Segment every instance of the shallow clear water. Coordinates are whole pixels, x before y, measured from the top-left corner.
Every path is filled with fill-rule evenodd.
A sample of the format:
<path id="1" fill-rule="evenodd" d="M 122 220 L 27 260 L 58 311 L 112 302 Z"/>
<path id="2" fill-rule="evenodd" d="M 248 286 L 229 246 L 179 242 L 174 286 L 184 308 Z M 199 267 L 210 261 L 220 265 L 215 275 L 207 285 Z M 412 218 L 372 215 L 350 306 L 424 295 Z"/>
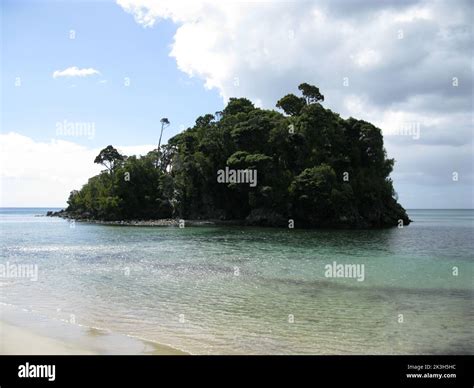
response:
<path id="1" fill-rule="evenodd" d="M 51 209 L 0 209 L 0 264 L 38 264 L 38 281 L 21 278 L 0 278 L 0 302 L 17 306 L 52 318 L 69 320 L 72 313 L 76 323 L 151 340 L 196 354 L 304 354 L 403 354 L 474 353 L 473 295 L 474 210 L 412 210 L 408 215 L 415 221 L 409 227 L 366 231 L 303 230 L 227 227 L 128 227 L 96 225 L 77 222 L 73 225 L 62 219 L 36 216 Z M 325 265 L 334 263 L 365 264 L 365 280 L 325 277 Z M 458 268 L 458 276 L 453 276 L 453 266 Z"/>

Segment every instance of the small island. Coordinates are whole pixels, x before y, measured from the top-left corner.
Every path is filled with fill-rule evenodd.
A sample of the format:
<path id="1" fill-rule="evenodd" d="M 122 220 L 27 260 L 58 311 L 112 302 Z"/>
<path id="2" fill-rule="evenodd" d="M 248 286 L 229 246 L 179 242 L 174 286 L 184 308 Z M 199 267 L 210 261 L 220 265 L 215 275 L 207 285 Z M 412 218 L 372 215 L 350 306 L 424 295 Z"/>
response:
<path id="1" fill-rule="evenodd" d="M 410 220 L 405 210 L 398 202 L 390 175 L 395 161 L 386 157 L 381 130 L 368 122 L 351 118 L 345 119 L 321 105 L 325 98 L 316 86 L 304 83 L 299 86 L 302 96 L 289 94 L 280 99 L 275 105 L 285 113 L 255 107 L 247 98 L 231 98 L 223 111 L 198 117 L 194 126 L 173 137 L 165 145 L 161 145 L 161 137 L 156 149 L 141 157 L 121 155 L 112 145 L 105 147 L 94 161 L 107 168 L 80 189 L 71 192 L 66 210 L 48 215 L 105 223 L 133 225 L 175 225 L 179 219 L 207 222 L 235 223 L 245 225 L 305 228 L 378 228 L 408 225 Z M 162 128 L 170 123 L 167 119 L 161 119 Z"/>

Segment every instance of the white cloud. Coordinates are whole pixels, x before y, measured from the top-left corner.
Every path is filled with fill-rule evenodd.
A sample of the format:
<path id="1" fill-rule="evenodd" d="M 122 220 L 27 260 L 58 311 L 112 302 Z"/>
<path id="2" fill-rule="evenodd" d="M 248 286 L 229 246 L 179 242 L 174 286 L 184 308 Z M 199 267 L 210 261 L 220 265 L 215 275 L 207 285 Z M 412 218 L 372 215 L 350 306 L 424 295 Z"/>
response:
<path id="1" fill-rule="evenodd" d="M 273 107 L 277 99 L 304 81 L 317 84 L 326 96 L 327 105 L 335 109 L 340 108 L 347 93 L 366 93 L 373 104 L 387 104 L 404 99 L 414 94 L 423 94 L 430 88 L 438 88 L 443 95 L 449 92 L 449 81 L 454 75 L 461 74 L 469 81 L 473 79 L 471 75 L 469 18 L 469 2 L 456 4 L 448 1 L 365 2 L 355 5 L 349 2 L 331 1 L 287 2 L 275 0 L 249 2 L 212 0 L 190 1 L 116 0 L 119 5 L 134 16 L 136 21 L 146 27 L 151 27 L 162 18 L 176 22 L 177 28 L 169 54 L 176 59 L 177 67 L 190 76 L 202 78 L 208 88 L 217 88 L 224 99 L 234 96 L 244 96 L 254 100 L 261 99 L 265 107 Z M 342 79 L 347 76 L 350 80 L 350 88 L 343 88 Z M 238 87 L 233 80 L 239 78 Z"/>
<path id="2" fill-rule="evenodd" d="M 431 12 L 429 8 L 413 7 L 414 8 L 410 8 L 403 12 L 398 14 L 395 18 L 395 21 L 400 22 L 412 22 L 416 20 L 428 20 L 432 18 Z"/>
<path id="3" fill-rule="evenodd" d="M 101 171 L 103 167 L 92 162 L 101 149 L 86 147 L 70 141 L 58 140 L 54 139 L 49 142 L 38 142 L 26 136 L 11 132 L 6 134 L 0 134 L 0 173 L 1 191 L 0 206 L 64 206 L 71 190 L 80 188 L 91 177 Z M 142 145 L 140 146 L 120 146 L 116 147 L 122 154 L 133 155 L 145 154 L 157 146 L 151 145 Z"/>
<path id="4" fill-rule="evenodd" d="M 351 55 L 351 57 L 356 65 L 363 68 L 366 67 L 372 67 L 377 65 L 380 61 L 380 54 L 374 50 L 370 49 L 365 49 L 353 55 Z"/>
<path id="5" fill-rule="evenodd" d="M 99 71 L 93 68 L 83 68 L 81 69 L 76 66 L 72 66 L 63 70 L 57 70 L 53 72 L 53 78 L 66 77 L 84 77 L 94 75 L 99 75 L 100 73 Z"/>

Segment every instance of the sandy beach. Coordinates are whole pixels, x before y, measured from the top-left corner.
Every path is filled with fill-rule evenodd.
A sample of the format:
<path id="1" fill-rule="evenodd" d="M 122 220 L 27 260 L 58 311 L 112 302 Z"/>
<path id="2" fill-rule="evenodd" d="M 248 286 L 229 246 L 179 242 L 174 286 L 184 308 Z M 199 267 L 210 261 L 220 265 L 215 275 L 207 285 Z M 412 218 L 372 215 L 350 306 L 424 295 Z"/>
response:
<path id="1" fill-rule="evenodd" d="M 36 313 L 26 312 L 12 306 L 0 305 L 0 355 L 103 355 L 110 354 L 137 355 L 185 355 L 186 353 L 172 347 L 134 337 L 112 332 L 51 319 Z"/>
<path id="2" fill-rule="evenodd" d="M 84 349 L 72 344 L 68 344 L 54 339 L 39 335 L 24 329 L 16 327 L 0 321 L 0 355 L 74 355 L 97 354 L 89 349 Z"/>
<path id="3" fill-rule="evenodd" d="M 110 335 L 110 348 L 104 342 L 99 334 L 97 342 L 93 339 L 97 334 L 90 330 L 84 339 L 78 338 L 83 343 L 78 343 L 75 341 L 68 342 L 36 333 L 28 329 L 11 325 L 11 324 L 0 321 L 0 355 L 86 355 L 109 354 L 138 354 L 161 355 L 184 355 L 185 353 L 173 348 L 163 345 L 131 338 L 126 336 L 116 336 Z M 123 348 L 116 353 L 117 347 Z M 119 344 L 122 340 L 124 344 Z"/>

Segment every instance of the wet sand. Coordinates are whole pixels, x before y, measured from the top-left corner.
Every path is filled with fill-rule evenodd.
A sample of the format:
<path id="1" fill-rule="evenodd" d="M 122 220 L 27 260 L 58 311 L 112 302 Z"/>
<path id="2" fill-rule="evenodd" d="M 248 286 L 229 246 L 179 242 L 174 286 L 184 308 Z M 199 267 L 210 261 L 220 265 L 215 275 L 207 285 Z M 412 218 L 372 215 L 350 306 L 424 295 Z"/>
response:
<path id="1" fill-rule="evenodd" d="M 80 348 L 76 345 L 66 343 L 50 338 L 39 335 L 24 329 L 13 326 L 0 321 L 0 355 L 73 355 L 96 354 L 96 353 L 90 350 Z"/>
<path id="2" fill-rule="evenodd" d="M 186 353 L 172 347 L 154 342 L 94 328 L 77 325 L 51 319 L 32 313 L 21 311 L 13 307 L 0 306 L 0 355 L 98 355 L 102 354 L 115 355 L 119 354 L 132 355 L 185 355 Z"/>

